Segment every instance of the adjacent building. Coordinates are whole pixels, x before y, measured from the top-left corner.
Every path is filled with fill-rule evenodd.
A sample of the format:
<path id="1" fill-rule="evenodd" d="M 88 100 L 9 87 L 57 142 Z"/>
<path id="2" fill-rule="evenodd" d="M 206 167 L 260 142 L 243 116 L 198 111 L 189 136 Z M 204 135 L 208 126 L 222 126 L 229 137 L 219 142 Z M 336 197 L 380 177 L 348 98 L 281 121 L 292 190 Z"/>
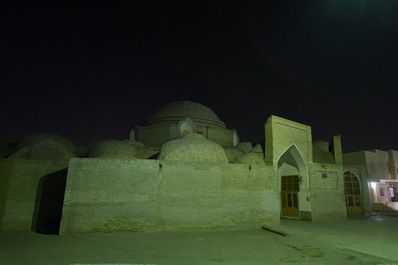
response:
<path id="1" fill-rule="evenodd" d="M 344 166 L 345 191 L 346 195 L 348 214 L 368 214 L 372 212 L 392 212 L 398 210 L 398 173 L 397 169 L 398 161 L 398 152 L 394 150 L 385 151 L 384 150 L 371 150 L 352 152 L 343 154 Z"/>

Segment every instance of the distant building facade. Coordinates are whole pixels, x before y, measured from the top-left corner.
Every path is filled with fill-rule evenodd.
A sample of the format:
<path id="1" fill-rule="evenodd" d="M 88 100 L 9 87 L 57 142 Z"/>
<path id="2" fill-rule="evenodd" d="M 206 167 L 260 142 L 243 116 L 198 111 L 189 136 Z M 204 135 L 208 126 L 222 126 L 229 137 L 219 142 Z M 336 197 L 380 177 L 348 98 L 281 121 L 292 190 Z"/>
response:
<path id="1" fill-rule="evenodd" d="M 344 166 L 344 171 L 347 199 L 347 208 L 353 213 L 368 214 L 374 211 L 379 212 L 390 212 L 398 210 L 398 151 L 394 150 L 385 151 L 384 150 L 372 150 L 352 152 L 343 154 Z M 354 187 L 359 186 L 359 188 Z"/>
<path id="2" fill-rule="evenodd" d="M 330 143 L 320 141 L 312 143 L 311 127 L 276 116 L 269 117 L 265 125 L 265 145 L 249 142 L 240 142 L 236 130 L 228 129 L 211 109 L 196 102 L 184 101 L 170 104 L 157 111 L 141 126 L 134 126 L 128 139 L 103 141 L 92 146 L 87 150 L 76 147 L 64 138 L 53 135 L 38 135 L 29 138 L 13 152 L 0 160 L 0 230 L 31 230 L 40 232 L 69 233 L 101 231 L 122 231 L 185 230 L 254 227 L 264 224 L 278 224 L 281 217 L 314 221 L 325 221 L 346 218 L 347 214 L 344 180 L 343 159 L 340 136 L 335 136 Z"/>

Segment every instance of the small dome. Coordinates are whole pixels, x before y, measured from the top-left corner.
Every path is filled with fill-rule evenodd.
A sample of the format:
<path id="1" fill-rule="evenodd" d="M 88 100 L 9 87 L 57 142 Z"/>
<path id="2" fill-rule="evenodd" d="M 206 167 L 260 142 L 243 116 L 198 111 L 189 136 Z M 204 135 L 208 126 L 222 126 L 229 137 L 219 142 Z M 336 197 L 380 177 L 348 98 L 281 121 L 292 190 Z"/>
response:
<path id="1" fill-rule="evenodd" d="M 76 155 L 76 147 L 73 142 L 66 138 L 57 134 L 49 133 L 38 133 L 27 136 L 23 139 L 18 146 L 18 151 L 9 156 L 9 158 L 20 159 L 26 159 L 49 160 L 67 160 Z"/>
<path id="2" fill-rule="evenodd" d="M 168 160 L 187 161 L 210 162 L 217 162 L 228 163 L 228 159 L 225 153 L 223 148 L 219 145 L 209 140 L 205 139 L 202 135 L 196 134 L 189 134 L 180 139 L 170 141 L 162 145 L 159 157 L 160 160 Z"/>
<path id="3" fill-rule="evenodd" d="M 223 128 L 226 128 L 225 125 L 211 109 L 199 103 L 188 101 L 180 101 L 169 104 L 165 106 L 160 109 L 149 118 L 143 125 L 149 125 L 158 123 L 171 122 L 178 122 L 183 119 L 187 118 L 191 118 L 195 122 Z"/>
<path id="4" fill-rule="evenodd" d="M 65 137 L 61 135 L 54 133 L 35 133 L 27 136 L 23 138 L 20 142 L 18 146 L 20 148 L 31 145 L 36 144 L 40 142 L 43 142 L 51 140 L 58 143 L 63 146 L 67 149 L 72 152 L 74 152 L 77 150 L 76 146 L 72 141 Z"/>
<path id="5" fill-rule="evenodd" d="M 263 150 L 261 145 L 259 144 L 257 144 L 253 149 L 252 153 L 253 152 L 255 153 L 259 153 L 263 154 Z"/>
<path id="6" fill-rule="evenodd" d="M 235 148 L 224 148 L 225 152 L 230 163 L 234 163 L 234 162 L 238 161 L 239 158 L 245 154 L 241 149 Z"/>
<path id="7" fill-rule="evenodd" d="M 313 145 L 317 146 L 320 149 L 325 152 L 329 152 L 329 143 L 325 141 L 321 140 L 316 140 L 318 141 L 313 142 Z"/>
<path id="8" fill-rule="evenodd" d="M 108 140 L 97 143 L 90 148 L 89 153 L 89 157 L 111 158 L 130 159 L 135 159 L 136 152 L 136 148 L 134 145 L 130 144 L 129 140 Z"/>
<path id="9" fill-rule="evenodd" d="M 329 144 L 328 142 L 319 140 L 320 141 L 317 141 L 313 142 L 313 161 L 316 162 L 321 163 L 325 163 L 334 164 L 335 162 L 335 160 L 332 152 L 329 151 Z"/>
<path id="10" fill-rule="evenodd" d="M 240 143 L 235 147 L 241 150 L 245 153 L 248 153 L 253 151 L 253 146 L 251 142 L 242 142 Z"/>

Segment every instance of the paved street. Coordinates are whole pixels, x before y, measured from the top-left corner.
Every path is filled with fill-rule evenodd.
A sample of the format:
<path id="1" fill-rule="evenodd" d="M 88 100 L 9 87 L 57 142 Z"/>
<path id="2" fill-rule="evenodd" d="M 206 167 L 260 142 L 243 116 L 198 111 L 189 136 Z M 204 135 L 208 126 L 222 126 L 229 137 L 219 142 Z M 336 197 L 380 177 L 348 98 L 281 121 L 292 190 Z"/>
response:
<path id="1" fill-rule="evenodd" d="M 264 230 L 224 231 L 136 233 L 89 234 L 69 236 L 59 236 L 28 233 L 0 233 L 0 264 L 24 265 L 49 264 L 309 264 L 398 264 L 398 217 L 391 217 L 374 216 L 367 218 L 351 219 L 345 222 L 336 222 L 319 224 L 301 221 L 283 220 L 280 226 L 275 228 L 290 234 L 283 236 Z"/>

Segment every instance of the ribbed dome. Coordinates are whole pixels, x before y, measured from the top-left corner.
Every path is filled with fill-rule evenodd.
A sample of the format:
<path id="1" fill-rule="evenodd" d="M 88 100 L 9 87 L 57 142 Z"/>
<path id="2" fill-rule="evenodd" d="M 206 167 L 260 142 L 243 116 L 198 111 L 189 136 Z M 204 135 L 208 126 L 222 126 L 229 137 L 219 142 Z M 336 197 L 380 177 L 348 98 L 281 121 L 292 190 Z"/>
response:
<path id="1" fill-rule="evenodd" d="M 179 101 L 167 105 L 163 107 L 153 114 L 145 123 L 145 125 L 149 125 L 157 123 L 172 122 L 177 122 L 185 118 L 189 117 L 194 121 L 200 123 L 207 124 L 218 127 L 225 128 L 225 125 L 211 109 L 199 103 L 188 101 Z"/>

